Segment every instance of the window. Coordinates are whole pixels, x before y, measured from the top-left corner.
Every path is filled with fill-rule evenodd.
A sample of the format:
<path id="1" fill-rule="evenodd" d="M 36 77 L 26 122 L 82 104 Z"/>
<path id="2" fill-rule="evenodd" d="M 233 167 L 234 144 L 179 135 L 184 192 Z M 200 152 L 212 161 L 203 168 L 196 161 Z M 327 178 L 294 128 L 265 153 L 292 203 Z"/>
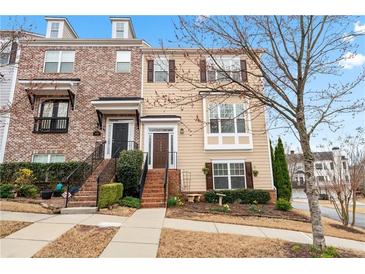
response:
<path id="1" fill-rule="evenodd" d="M 65 162 L 65 156 L 61 154 L 34 154 L 33 157 L 32 162 L 37 163 L 58 163 Z"/>
<path id="2" fill-rule="evenodd" d="M 235 57 L 225 57 L 223 58 L 215 58 L 215 60 L 211 59 L 207 59 L 207 77 L 208 81 L 229 81 L 232 80 L 228 78 L 227 73 L 233 80 L 237 81 L 241 81 L 240 64 L 240 59 Z"/>
<path id="3" fill-rule="evenodd" d="M 155 82 L 168 82 L 169 76 L 169 63 L 167 59 L 165 58 L 159 58 L 154 60 L 154 76 Z"/>
<path id="4" fill-rule="evenodd" d="M 316 162 L 315 167 L 317 170 L 322 170 L 323 168 L 323 167 L 322 163 L 317 163 Z"/>
<path id="5" fill-rule="evenodd" d="M 115 25 L 115 38 L 124 38 L 124 23 L 122 22 L 116 22 Z"/>
<path id="6" fill-rule="evenodd" d="M 324 182 L 325 181 L 325 177 L 323 176 L 317 176 L 317 180 L 320 182 Z"/>
<path id="7" fill-rule="evenodd" d="M 348 184 L 349 182 L 349 176 L 347 175 L 345 175 L 345 180 Z"/>
<path id="8" fill-rule="evenodd" d="M 334 163 L 332 162 L 330 162 L 330 169 L 333 170 L 334 170 Z"/>
<path id="9" fill-rule="evenodd" d="M 67 100 L 48 100 L 43 102 L 42 103 L 40 109 L 39 118 L 36 118 L 36 122 L 34 132 L 46 132 L 50 133 L 63 132 L 67 132 L 68 128 L 68 104 L 69 104 Z"/>
<path id="10" fill-rule="evenodd" d="M 346 170 L 347 168 L 346 162 L 342 162 L 343 164 L 343 169 Z"/>
<path id="11" fill-rule="evenodd" d="M 68 73 L 72 72 L 74 68 L 75 52 L 73 51 L 46 51 L 45 60 L 44 72 L 49 73 Z"/>
<path id="12" fill-rule="evenodd" d="M 60 23 L 58 22 L 53 22 L 51 23 L 50 38 L 58 38 L 59 36 Z"/>
<path id="13" fill-rule="evenodd" d="M 244 161 L 236 161 L 232 162 L 228 161 L 229 162 L 221 162 L 213 163 L 213 171 L 214 189 L 231 189 L 246 188 L 245 177 Z"/>
<path id="14" fill-rule="evenodd" d="M 130 72 L 131 62 L 131 52 L 129 51 L 117 51 L 117 56 L 116 71 L 120 73 L 128 73 Z"/>
<path id="15" fill-rule="evenodd" d="M 10 45 L 8 45 L 1 51 L 0 56 L 0 65 L 5 65 L 9 64 L 10 58 L 11 47 L 11 43 L 8 44 Z M 4 43 L 6 43 L 5 41 Z"/>
<path id="16" fill-rule="evenodd" d="M 303 177 L 299 177 L 300 181 L 300 185 L 304 185 L 304 178 Z"/>
<path id="17" fill-rule="evenodd" d="M 49 100 L 42 102 L 40 112 L 40 117 L 46 118 L 47 117 L 59 118 L 68 116 L 68 101 L 66 100 Z"/>
<path id="18" fill-rule="evenodd" d="M 244 108 L 243 104 L 221 104 L 219 105 L 213 105 L 209 106 L 209 113 L 210 133 L 246 133 L 245 127 Z"/>

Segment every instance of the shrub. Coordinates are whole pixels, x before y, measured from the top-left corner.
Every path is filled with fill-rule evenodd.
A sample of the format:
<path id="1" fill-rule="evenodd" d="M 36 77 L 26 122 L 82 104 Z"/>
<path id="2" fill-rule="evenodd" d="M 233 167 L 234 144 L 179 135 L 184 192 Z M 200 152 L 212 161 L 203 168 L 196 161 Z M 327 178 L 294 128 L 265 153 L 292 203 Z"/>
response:
<path id="1" fill-rule="evenodd" d="M 118 202 L 121 197 L 122 197 L 123 189 L 123 184 L 119 183 L 111 183 L 109 184 L 105 184 L 100 187 L 99 199 L 98 204 L 99 207 L 102 208 L 108 207 Z"/>
<path id="2" fill-rule="evenodd" d="M 255 202 L 255 201 L 259 204 L 266 204 L 269 200 L 270 202 L 270 195 L 268 191 L 252 189 L 238 189 L 236 190 L 212 191 L 208 191 L 204 194 L 205 200 L 209 203 L 218 202 L 218 198 L 217 193 L 221 193 L 226 195 L 223 199 L 223 203 L 234 203 L 234 202 L 238 201 L 243 204 L 251 204 Z"/>
<path id="3" fill-rule="evenodd" d="M 13 195 L 12 190 L 13 192 L 14 186 L 11 184 L 0 184 L 0 198 L 11 198 Z"/>
<path id="4" fill-rule="evenodd" d="M 336 258 L 340 257 L 338 251 L 337 252 L 336 248 L 330 246 L 325 248 L 321 255 L 321 258 Z"/>
<path id="5" fill-rule="evenodd" d="M 19 169 L 16 174 L 17 176 L 16 181 L 15 179 L 15 184 L 23 185 L 28 184 L 32 184 L 36 179 L 36 177 L 34 175 L 32 170 L 25 168 L 21 169 Z"/>
<path id="6" fill-rule="evenodd" d="M 277 209 L 283 211 L 289 211 L 292 207 L 290 201 L 287 200 L 283 198 L 279 198 L 276 202 L 275 206 L 276 208 Z"/>
<path id="7" fill-rule="evenodd" d="M 137 196 L 138 192 L 138 187 L 139 181 L 141 174 L 141 169 L 143 161 L 143 152 L 138 150 L 130 150 L 128 151 L 126 150 L 121 152 L 118 160 L 117 167 L 117 182 L 123 182 L 124 186 L 125 196 Z"/>
<path id="8" fill-rule="evenodd" d="M 140 208 L 141 205 L 140 200 L 139 198 L 136 198 L 128 196 L 126 197 L 125 197 L 121 199 L 120 198 L 119 204 L 122 206 L 130 207 L 135 208 Z"/>
<path id="9" fill-rule="evenodd" d="M 183 200 L 179 197 L 174 196 L 169 198 L 168 197 L 167 203 L 167 207 L 181 206 L 185 205 L 184 204 Z"/>
<path id="10" fill-rule="evenodd" d="M 29 184 L 22 184 L 24 185 L 19 185 L 19 187 L 17 189 L 18 196 L 20 196 L 28 198 L 36 198 L 38 193 L 39 192 L 37 187 L 35 185 Z"/>
<path id="11" fill-rule="evenodd" d="M 257 201 L 253 201 L 253 202 L 251 205 L 250 203 L 249 210 L 252 212 L 256 214 L 261 214 L 262 212 L 262 206 L 260 205 L 258 205 Z"/>
<path id="12" fill-rule="evenodd" d="M 42 182 L 47 181 L 61 181 L 67 177 L 80 163 L 80 162 L 51 163 L 42 163 L 20 162 L 11 162 L 9 163 L 4 163 L 0 165 L 0 182 L 14 183 L 17 177 L 16 172 L 21 169 L 29 169 L 33 171 L 33 175 L 37 180 Z M 82 175 L 80 171 L 80 174 L 75 174 L 74 178 L 79 181 Z"/>
<path id="13" fill-rule="evenodd" d="M 231 210 L 228 204 L 225 204 L 221 207 L 216 207 L 210 208 L 210 211 L 221 212 L 225 213 L 229 213 Z"/>

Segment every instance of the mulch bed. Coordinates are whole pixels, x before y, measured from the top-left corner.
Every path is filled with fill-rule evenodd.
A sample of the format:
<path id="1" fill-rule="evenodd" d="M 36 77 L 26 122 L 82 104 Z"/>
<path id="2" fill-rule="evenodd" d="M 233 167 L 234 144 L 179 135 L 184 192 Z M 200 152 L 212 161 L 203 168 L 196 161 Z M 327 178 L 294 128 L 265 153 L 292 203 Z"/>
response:
<path id="1" fill-rule="evenodd" d="M 118 230 L 119 229 L 114 227 L 102 228 L 93 226 L 77 225 L 68 231 L 36 253 L 33 257 L 40 258 L 95 258 L 99 256 L 111 240 Z"/>
<path id="2" fill-rule="evenodd" d="M 30 222 L 11 221 L 0 220 L 0 238 L 3 238 L 25 227 L 31 224 Z"/>
<path id="3" fill-rule="evenodd" d="M 353 227 L 347 227 L 341 224 L 332 223 L 330 224 L 329 225 L 335 228 L 339 229 L 352 233 L 356 233 L 362 235 L 365 233 Z"/>
<path id="4" fill-rule="evenodd" d="M 188 215 L 190 213 L 201 213 L 218 214 L 222 214 L 234 216 L 246 216 L 261 217 L 283 219 L 305 222 L 310 222 L 310 217 L 302 215 L 294 211 L 282 211 L 275 209 L 275 206 L 271 204 L 257 205 L 257 210 L 253 210 L 250 205 L 237 203 L 229 204 L 231 210 L 227 213 L 213 211 L 210 209 L 219 207 L 219 205 L 211 203 L 199 202 L 201 203 L 186 203 L 183 207 L 169 208 L 169 217 L 174 218 L 174 216 Z"/>

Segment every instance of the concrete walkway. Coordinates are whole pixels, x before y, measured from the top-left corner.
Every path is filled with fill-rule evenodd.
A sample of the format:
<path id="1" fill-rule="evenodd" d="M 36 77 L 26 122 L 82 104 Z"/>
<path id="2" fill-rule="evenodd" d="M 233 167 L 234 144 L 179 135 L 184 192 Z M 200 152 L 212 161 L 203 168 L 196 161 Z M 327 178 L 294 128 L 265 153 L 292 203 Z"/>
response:
<path id="1" fill-rule="evenodd" d="M 312 237 L 310 233 L 279 229 L 229 224 L 197 221 L 179 219 L 165 218 L 165 209 L 159 208 L 153 209 L 139 209 L 130 217 L 124 217 L 96 214 L 53 215 L 26 213 L 8 212 L 0 211 L 0 220 L 9 220 L 33 222 L 34 223 L 0 240 L 0 257 L 32 257 L 35 253 L 67 231 L 77 224 L 92 225 L 104 227 L 111 226 L 120 227 L 119 230 L 99 257 L 120 258 L 135 257 L 153 258 L 157 256 L 160 234 L 162 228 L 166 228 L 215 233 L 223 233 L 279 239 L 294 242 L 308 244 L 312 244 Z M 327 244 L 336 247 L 365 251 L 365 243 L 363 242 L 326 236 Z"/>

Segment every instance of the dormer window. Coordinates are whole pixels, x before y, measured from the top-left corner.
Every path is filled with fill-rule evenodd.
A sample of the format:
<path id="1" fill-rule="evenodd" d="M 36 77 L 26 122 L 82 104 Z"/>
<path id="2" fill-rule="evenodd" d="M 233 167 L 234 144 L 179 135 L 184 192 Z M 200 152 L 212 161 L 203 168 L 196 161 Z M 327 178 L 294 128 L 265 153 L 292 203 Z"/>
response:
<path id="1" fill-rule="evenodd" d="M 58 22 L 53 22 L 51 23 L 50 38 L 59 38 L 60 23 Z"/>
<path id="2" fill-rule="evenodd" d="M 122 22 L 116 22 L 116 38 L 124 38 L 124 23 Z"/>

